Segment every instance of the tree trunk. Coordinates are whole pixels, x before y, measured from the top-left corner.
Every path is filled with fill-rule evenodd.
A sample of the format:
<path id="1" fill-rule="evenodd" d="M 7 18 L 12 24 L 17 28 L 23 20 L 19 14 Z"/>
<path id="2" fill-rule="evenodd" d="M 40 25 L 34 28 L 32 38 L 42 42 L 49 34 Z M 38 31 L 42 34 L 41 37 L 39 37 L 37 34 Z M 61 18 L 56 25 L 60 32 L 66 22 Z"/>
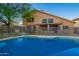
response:
<path id="1" fill-rule="evenodd" d="M 8 33 L 10 33 L 10 19 L 8 19 L 8 26 L 7 24 L 8 28 Z"/>
<path id="2" fill-rule="evenodd" d="M 8 22 L 4 20 L 0 17 L 1 20 L 4 24 L 5 22 L 5 24 L 7 27 L 8 34 L 10 31 L 10 18 L 8 18 Z"/>

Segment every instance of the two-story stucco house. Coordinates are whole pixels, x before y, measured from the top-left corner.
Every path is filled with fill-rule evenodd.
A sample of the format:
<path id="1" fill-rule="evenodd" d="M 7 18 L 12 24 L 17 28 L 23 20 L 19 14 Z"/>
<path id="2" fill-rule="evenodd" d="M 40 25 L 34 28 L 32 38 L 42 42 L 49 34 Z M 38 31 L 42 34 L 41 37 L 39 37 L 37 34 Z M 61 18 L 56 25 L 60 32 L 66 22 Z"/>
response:
<path id="1" fill-rule="evenodd" d="M 57 31 L 58 33 L 58 30 L 65 29 L 67 29 L 71 27 L 74 27 L 74 22 L 63 18 L 55 15 L 50 14 L 46 12 L 38 10 L 36 10 L 36 14 L 35 12 L 34 17 L 29 20 L 30 19 L 25 19 L 27 20 L 23 21 L 23 26 L 24 26 L 26 31 L 29 32 L 34 32 L 35 33 L 36 32 L 49 31 L 51 32 L 52 31 L 56 33 Z M 60 32 L 61 31 L 59 31 L 59 32 Z"/>

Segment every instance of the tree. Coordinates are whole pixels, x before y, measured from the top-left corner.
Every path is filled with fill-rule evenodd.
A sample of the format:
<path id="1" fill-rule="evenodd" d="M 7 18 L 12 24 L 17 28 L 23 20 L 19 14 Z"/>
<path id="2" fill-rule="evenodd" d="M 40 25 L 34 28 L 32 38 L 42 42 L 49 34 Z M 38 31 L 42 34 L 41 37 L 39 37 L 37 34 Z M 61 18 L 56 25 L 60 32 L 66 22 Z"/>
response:
<path id="1" fill-rule="evenodd" d="M 31 18 L 35 15 L 34 14 L 36 11 L 32 6 L 31 4 L 19 4 L 18 9 L 17 9 L 19 13 L 19 15 L 24 19 L 22 20 L 26 19 Z"/>
<path id="2" fill-rule="evenodd" d="M 16 11 L 13 7 L 13 4 L 9 4 L 7 3 L 5 4 L 0 4 L 0 20 L 1 20 L 8 26 L 10 26 L 11 19 L 12 20 L 17 16 L 17 12 Z"/>
<path id="3" fill-rule="evenodd" d="M 33 8 L 32 8 L 30 4 L 22 4 L 18 3 L 20 4 L 14 3 L 4 3 L 0 4 L 0 21 L 1 19 L 3 23 L 4 22 L 6 25 L 6 26 L 10 27 L 8 29 L 10 28 L 11 22 L 14 18 L 18 17 L 22 17 L 24 20 L 24 18 L 28 18 L 33 17 L 34 12 L 35 12 Z"/>
<path id="4" fill-rule="evenodd" d="M 5 23 L 6 26 L 8 26 L 8 32 L 10 32 L 10 28 L 11 22 L 17 15 L 16 9 L 14 9 L 14 4 L 11 4 L 7 3 L 5 4 L 0 4 L 0 20 Z"/>

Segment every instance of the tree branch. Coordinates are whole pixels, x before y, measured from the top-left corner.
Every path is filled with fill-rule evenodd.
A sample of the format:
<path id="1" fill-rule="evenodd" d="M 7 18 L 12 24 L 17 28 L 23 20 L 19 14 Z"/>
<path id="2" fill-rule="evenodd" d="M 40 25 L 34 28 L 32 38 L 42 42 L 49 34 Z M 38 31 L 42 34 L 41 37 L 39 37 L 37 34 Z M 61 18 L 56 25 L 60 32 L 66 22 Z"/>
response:
<path id="1" fill-rule="evenodd" d="M 8 25 L 7 21 L 3 20 L 0 16 L 0 20 L 7 25 Z"/>

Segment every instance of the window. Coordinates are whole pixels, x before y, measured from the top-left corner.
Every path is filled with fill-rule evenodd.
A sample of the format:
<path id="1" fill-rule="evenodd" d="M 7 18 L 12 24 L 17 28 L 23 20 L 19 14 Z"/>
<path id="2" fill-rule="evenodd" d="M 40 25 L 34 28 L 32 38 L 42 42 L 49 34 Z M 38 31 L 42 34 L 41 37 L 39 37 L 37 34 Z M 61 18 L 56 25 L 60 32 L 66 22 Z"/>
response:
<path id="1" fill-rule="evenodd" d="M 27 28 L 28 33 L 29 32 L 36 31 L 36 26 L 32 25 L 28 25 Z"/>
<path id="2" fill-rule="evenodd" d="M 68 26 L 63 26 L 63 29 L 68 29 Z"/>
<path id="3" fill-rule="evenodd" d="M 47 23 L 47 19 L 42 19 L 42 23 Z"/>
<path id="4" fill-rule="evenodd" d="M 48 23 L 53 23 L 53 19 L 48 19 Z"/>
<path id="5" fill-rule="evenodd" d="M 28 17 L 27 22 L 34 22 L 34 18 L 29 18 Z"/>
<path id="6" fill-rule="evenodd" d="M 31 31 L 32 30 L 32 26 L 28 25 L 27 27 L 27 31 Z"/>
<path id="7" fill-rule="evenodd" d="M 42 23 L 53 23 L 53 19 L 49 18 L 50 19 L 42 19 Z"/>

